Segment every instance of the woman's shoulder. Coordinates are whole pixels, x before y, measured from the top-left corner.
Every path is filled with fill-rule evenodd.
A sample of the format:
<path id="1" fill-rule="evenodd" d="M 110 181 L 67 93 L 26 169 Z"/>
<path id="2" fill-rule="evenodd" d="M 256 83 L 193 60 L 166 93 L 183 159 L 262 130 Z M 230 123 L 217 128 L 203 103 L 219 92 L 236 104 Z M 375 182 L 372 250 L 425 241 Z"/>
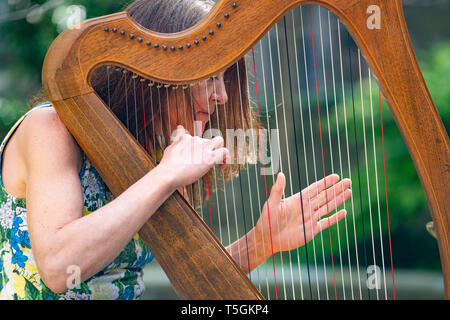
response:
<path id="1" fill-rule="evenodd" d="M 38 108 L 29 113 L 23 121 L 17 132 L 18 146 L 25 161 L 37 165 L 44 160 L 56 161 L 75 165 L 81 168 L 82 156 L 80 148 L 62 121 L 53 107 L 47 107 L 43 108 Z"/>

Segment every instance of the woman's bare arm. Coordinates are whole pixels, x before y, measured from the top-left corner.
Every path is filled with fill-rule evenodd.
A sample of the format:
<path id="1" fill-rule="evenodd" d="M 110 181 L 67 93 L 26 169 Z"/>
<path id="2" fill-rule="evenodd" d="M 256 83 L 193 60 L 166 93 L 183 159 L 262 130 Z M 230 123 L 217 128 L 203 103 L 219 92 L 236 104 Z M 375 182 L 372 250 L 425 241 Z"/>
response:
<path id="1" fill-rule="evenodd" d="M 38 110 L 29 115 L 23 124 L 24 133 L 19 144 L 25 161 L 26 171 L 26 193 L 29 234 L 34 256 L 42 279 L 54 292 L 66 292 L 67 268 L 72 265 L 79 266 L 81 273 L 81 281 L 86 280 L 102 269 L 116 257 L 138 231 L 145 222 L 170 195 L 175 189 L 169 176 L 157 167 L 145 176 L 114 200 L 87 216 L 82 216 L 83 208 L 83 196 L 78 171 L 80 155 L 80 149 L 53 109 Z"/>
<path id="2" fill-rule="evenodd" d="M 116 257 L 150 217 L 177 188 L 193 183 L 209 171 L 216 164 L 228 159 L 228 150 L 223 147 L 223 138 L 204 139 L 186 134 L 183 127 L 179 126 L 173 143 L 166 148 L 160 164 L 111 202 L 88 215 L 83 216 L 83 196 L 79 176 L 80 158 L 80 149 L 52 107 L 32 112 L 21 125 L 18 143 L 21 156 L 25 164 L 26 178 L 27 221 L 33 253 L 42 279 L 50 289 L 56 292 L 65 292 L 67 288 L 68 267 L 77 266 L 80 271 L 80 282 L 84 281 L 101 270 Z"/>

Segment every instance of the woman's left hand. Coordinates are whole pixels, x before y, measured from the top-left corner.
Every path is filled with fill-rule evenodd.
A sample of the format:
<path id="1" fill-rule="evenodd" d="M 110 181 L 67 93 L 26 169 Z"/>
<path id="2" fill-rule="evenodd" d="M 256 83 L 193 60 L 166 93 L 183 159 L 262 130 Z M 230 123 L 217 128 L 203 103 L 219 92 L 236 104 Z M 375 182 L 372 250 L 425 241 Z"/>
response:
<path id="1" fill-rule="evenodd" d="M 351 197 L 351 179 L 344 179 L 339 182 L 339 176 L 334 173 L 302 190 L 301 197 L 299 193 L 282 200 L 285 187 L 285 176 L 279 172 L 276 182 L 272 188 L 268 201 L 264 205 L 261 215 L 255 227 L 254 231 L 257 239 L 264 242 L 264 250 L 267 255 L 281 251 L 291 250 L 303 245 L 308 242 L 321 231 L 335 224 L 346 216 L 347 213 L 345 209 L 339 211 L 328 217 L 324 217 L 337 208 L 345 201 Z"/>

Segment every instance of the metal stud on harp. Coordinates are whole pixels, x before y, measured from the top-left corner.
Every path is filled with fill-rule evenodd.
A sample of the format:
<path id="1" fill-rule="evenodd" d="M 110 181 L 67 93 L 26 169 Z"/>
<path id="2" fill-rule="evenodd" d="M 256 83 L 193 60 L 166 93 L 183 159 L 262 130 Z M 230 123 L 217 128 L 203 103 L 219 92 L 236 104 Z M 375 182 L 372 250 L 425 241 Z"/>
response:
<path id="1" fill-rule="evenodd" d="M 233 96 L 224 106 L 220 101 L 208 98 L 219 92 L 217 79 L 210 78 L 233 68 L 236 82 L 224 83 L 227 88 L 249 97 L 256 121 L 253 128 L 267 148 L 255 149 L 257 165 L 249 165 L 217 193 L 212 188 L 224 173 L 215 168 L 207 175 L 204 207 L 199 209 L 202 220 L 190 204 L 194 201 L 175 192 L 139 231 L 182 299 L 271 299 L 284 298 L 307 299 L 377 299 L 396 298 L 394 282 L 395 250 L 383 230 L 388 228 L 388 199 L 382 195 L 388 194 L 383 154 L 384 136 L 381 144 L 374 138 L 381 119 L 367 115 L 387 116 L 379 103 L 385 97 L 415 164 L 427 198 L 439 245 L 446 296 L 450 291 L 450 263 L 448 170 L 444 159 L 450 159 L 448 136 L 424 82 L 405 30 L 400 0 L 363 0 L 356 2 L 333 0 L 317 0 L 317 4 L 330 8 L 333 13 L 317 6 L 302 6 L 303 0 L 280 0 L 275 13 L 272 0 L 218 1 L 201 23 L 178 35 L 163 36 L 141 27 L 124 12 L 95 19 L 61 35 L 50 48 L 44 64 L 43 82 L 46 93 L 73 136 L 84 150 L 114 195 L 119 195 L 156 165 L 149 153 L 156 145 L 151 121 L 167 110 L 177 115 L 177 122 L 185 124 L 188 118 L 179 117 L 189 104 L 206 102 L 209 114 L 207 129 L 221 122 L 231 128 L 245 116 L 241 112 L 226 113 L 231 107 L 245 102 Z M 344 204 L 349 214 L 338 225 L 323 231 L 300 248 L 273 254 L 247 277 L 224 247 L 242 236 L 255 225 L 274 182 L 274 175 L 281 170 L 287 176 L 284 197 L 289 197 L 332 172 L 353 179 L 353 196 Z M 95 68 L 104 65 L 118 65 L 117 73 L 106 67 L 111 90 L 95 93 L 87 76 L 95 75 Z M 381 21 L 389 27 L 389 33 L 367 27 L 367 8 L 374 5 L 380 7 Z M 115 95 L 117 85 L 125 90 L 126 114 L 114 114 L 106 105 Z M 174 105 L 157 103 L 170 95 L 176 96 Z M 368 268 L 372 265 L 380 269 L 371 283 Z M 252 256 L 247 252 L 240 263 L 251 262 Z M 335 212 L 332 202 L 325 201 L 326 209 Z M 78 57 L 78 52 L 89 52 L 89 58 Z M 359 47 L 348 47 L 352 37 Z M 243 202 L 245 193 L 252 196 Z M 300 197 L 302 205 L 309 199 Z"/>

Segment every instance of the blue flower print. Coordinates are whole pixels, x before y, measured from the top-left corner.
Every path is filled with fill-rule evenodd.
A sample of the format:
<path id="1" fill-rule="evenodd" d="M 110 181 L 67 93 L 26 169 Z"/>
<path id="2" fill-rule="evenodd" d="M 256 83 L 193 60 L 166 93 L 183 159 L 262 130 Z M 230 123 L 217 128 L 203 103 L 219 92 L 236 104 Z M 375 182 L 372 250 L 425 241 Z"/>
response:
<path id="1" fill-rule="evenodd" d="M 135 298 L 134 295 L 134 291 L 133 287 L 127 286 L 124 291 L 124 293 L 122 299 L 127 300 L 133 300 Z"/>
<path id="2" fill-rule="evenodd" d="M 23 255 L 22 251 L 14 251 L 13 254 L 11 261 L 12 264 L 17 264 L 19 267 L 24 268 L 25 268 L 25 261 L 29 260 L 27 259 L 29 258 L 24 255 Z"/>
<path id="3" fill-rule="evenodd" d="M 20 225 L 23 223 L 23 219 L 15 215 L 13 220 L 13 224 L 11 230 L 11 242 L 10 242 L 12 254 L 12 258 L 11 262 L 23 268 L 25 267 L 25 262 L 29 259 L 23 253 L 20 247 L 25 248 L 31 248 L 29 236 L 28 231 L 24 231 L 19 229 Z"/>

